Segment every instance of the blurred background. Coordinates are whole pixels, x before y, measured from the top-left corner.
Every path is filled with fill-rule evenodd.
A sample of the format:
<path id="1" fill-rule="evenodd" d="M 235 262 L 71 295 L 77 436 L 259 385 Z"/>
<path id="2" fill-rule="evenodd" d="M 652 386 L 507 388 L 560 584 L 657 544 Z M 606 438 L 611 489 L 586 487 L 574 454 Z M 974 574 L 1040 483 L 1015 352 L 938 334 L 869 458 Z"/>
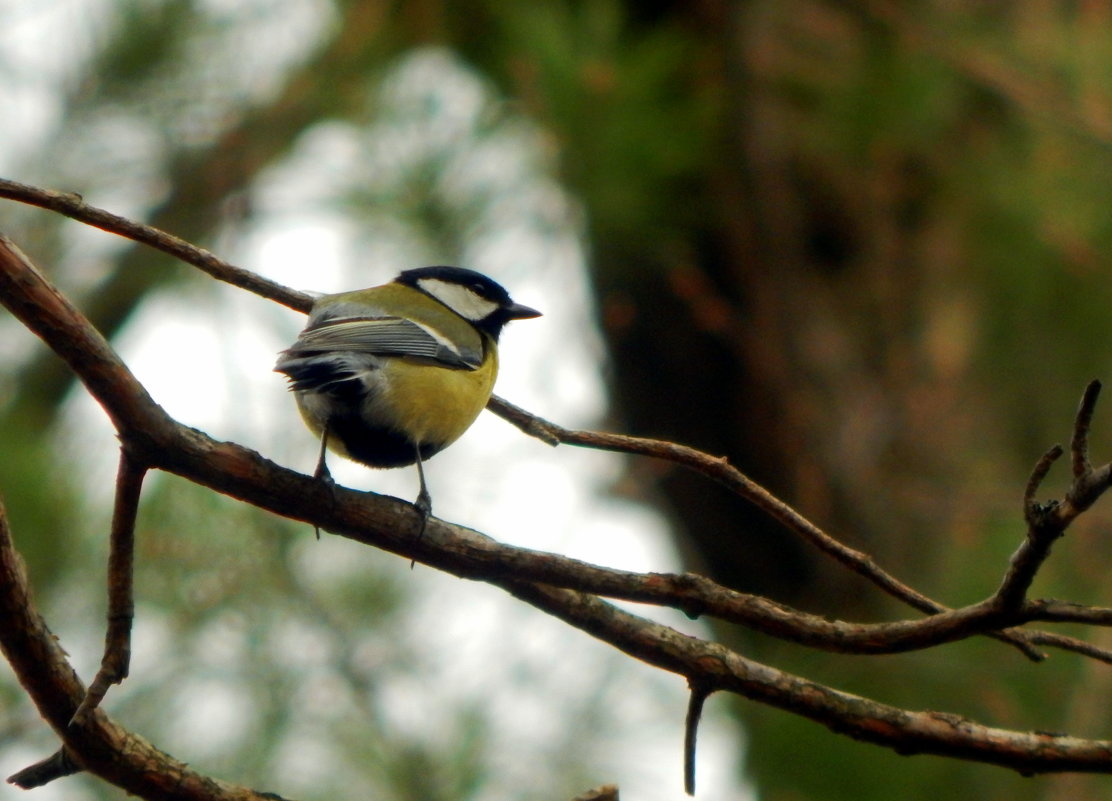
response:
<path id="1" fill-rule="evenodd" d="M 782 0 L 459 2 L 352 0 L 10 0 L 0 3 L 0 176 L 84 195 L 88 202 L 159 226 L 295 288 L 328 292 L 386 282 L 402 267 L 457 262 L 488 273 L 546 316 L 506 330 L 498 394 L 560 423 L 673 439 L 721 455 L 934 599 L 957 606 L 990 594 L 1022 535 L 1020 499 L 1028 470 L 1051 443 L 1065 441 L 1085 382 L 1112 377 L 1112 7 L 1098 2 L 985 3 Z M 137 617 L 132 677 L 107 697 L 108 712 L 201 771 L 301 799 L 562 799 L 609 781 L 631 800 L 681 799 L 682 680 L 642 666 L 482 585 L 465 583 L 273 517 L 159 474 L 147 484 L 138 539 Z M 713 485 L 662 465 L 536 444 L 489 414 L 428 469 L 437 514 L 507 541 L 634 570 L 690 569 L 829 617 L 878 621 L 910 615 Z M 272 364 L 302 325 L 298 315 L 218 283 L 155 253 L 46 212 L 2 202 L 0 225 L 108 334 L 160 404 L 180 420 L 308 473 L 316 453 Z M 0 487 L 47 619 L 87 679 L 100 661 L 106 531 L 116 444 L 103 415 L 37 340 L 0 314 Z M 714 696 L 700 739 L 700 799 L 1104 799 L 1111 779 L 1081 776 L 1022 778 L 992 767 L 890 753 L 750 702 Z M 849 657 L 810 652 L 729 627 L 708 628 L 662 612 L 654 617 L 812 679 L 898 705 L 962 713 L 994 725 L 1107 738 L 1112 669 L 1060 652 L 1036 666 L 996 641 L 974 641 L 896 657 Z M 1109 511 L 1099 505 L 1072 529 L 1036 582 L 1036 594 L 1108 605 Z M 7 671 L 0 674 L 0 771 L 6 776 L 56 747 Z M 409 471 L 374 472 L 332 461 L 342 483 L 412 499 L 417 485 Z M 123 793 L 81 776 L 33 793 L 36 799 L 116 799 Z M 1112 456 L 1112 410 L 1097 410 L 1094 459 Z M 1056 468 L 1045 491 L 1061 492 L 1067 471 Z M 1083 631 L 1085 637 L 1112 648 L 1107 632 Z"/>

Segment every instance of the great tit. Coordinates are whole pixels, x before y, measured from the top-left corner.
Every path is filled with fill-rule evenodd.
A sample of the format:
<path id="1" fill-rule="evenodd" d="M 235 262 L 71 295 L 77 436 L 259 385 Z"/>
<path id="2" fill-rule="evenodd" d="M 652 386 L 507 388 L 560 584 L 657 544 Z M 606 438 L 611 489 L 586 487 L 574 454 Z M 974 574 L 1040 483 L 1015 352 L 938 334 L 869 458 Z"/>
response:
<path id="1" fill-rule="evenodd" d="M 404 270 L 389 284 L 356 291 L 322 296 L 313 304 L 306 327 L 292 346 L 281 353 L 274 370 L 287 375 L 303 419 L 322 442 L 315 477 L 331 482 L 326 462 L 327 448 L 370 467 L 387 468 L 417 464 L 420 489 L 415 505 L 421 515 L 421 532 L 432 508 L 425 480 L 422 462 L 450 445 L 472 424 L 491 396 L 498 368 L 497 341 L 504 324 L 512 320 L 538 317 L 540 312 L 512 301 L 504 287 L 478 272 L 458 267 L 436 266 Z"/>

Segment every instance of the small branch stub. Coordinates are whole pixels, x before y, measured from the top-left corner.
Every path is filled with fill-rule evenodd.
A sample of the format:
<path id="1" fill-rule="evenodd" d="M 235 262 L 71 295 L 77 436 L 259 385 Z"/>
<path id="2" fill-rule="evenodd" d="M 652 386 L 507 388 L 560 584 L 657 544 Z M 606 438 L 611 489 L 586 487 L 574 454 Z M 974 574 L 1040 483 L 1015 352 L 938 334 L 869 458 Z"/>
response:
<path id="1" fill-rule="evenodd" d="M 66 749 L 62 748 L 50 756 L 21 770 L 7 778 L 7 782 L 22 789 L 31 789 L 43 786 L 56 779 L 81 772 L 83 768 L 73 762 Z"/>
<path id="2" fill-rule="evenodd" d="M 696 679 L 689 679 L 689 698 L 684 731 L 684 790 L 690 796 L 694 796 L 696 785 L 696 766 L 697 732 L 706 698 L 714 691 L 703 682 Z"/>

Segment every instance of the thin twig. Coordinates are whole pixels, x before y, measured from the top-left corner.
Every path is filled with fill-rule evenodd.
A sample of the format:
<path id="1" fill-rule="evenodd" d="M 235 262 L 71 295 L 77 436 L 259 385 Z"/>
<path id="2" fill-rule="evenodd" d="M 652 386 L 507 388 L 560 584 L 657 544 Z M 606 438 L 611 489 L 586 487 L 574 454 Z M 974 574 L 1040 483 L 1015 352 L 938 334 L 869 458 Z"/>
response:
<path id="1" fill-rule="evenodd" d="M 728 462 L 725 457 L 715 457 L 690 447 L 670 442 L 625 435 L 570 429 L 540 418 L 496 396 L 488 406 L 490 410 L 524 432 L 551 444 L 558 443 L 616 452 L 649 456 L 673 462 L 694 470 L 724 485 L 842 564 L 871 581 L 887 593 L 924 612 L 931 614 L 944 611 L 945 607 L 905 584 L 884 570 L 868 555 L 841 543 Z"/>
<path id="2" fill-rule="evenodd" d="M 1102 386 L 1100 380 L 1093 380 L 1088 384 L 1084 393 L 1077 412 L 1071 446 L 1072 465 L 1074 478 L 1078 478 L 1091 471 L 1091 464 L 1089 458 L 1089 437 L 1094 411 Z"/>
<path id="3" fill-rule="evenodd" d="M 178 237 L 154 227 L 135 222 L 84 202 L 83 198 L 77 194 L 44 189 L 0 178 L 0 197 L 9 199 L 51 210 L 78 221 L 149 246 L 196 267 L 217 279 L 275 301 L 295 310 L 307 312 L 312 302 L 311 296 L 273 282 L 251 271 L 237 267 Z"/>
<path id="4" fill-rule="evenodd" d="M 900 581 L 878 565 L 869 555 L 845 545 L 821 529 L 789 505 L 749 478 L 724 458 L 714 457 L 690 447 L 669 442 L 630 436 L 569 429 L 538 417 L 495 395 L 487 408 L 526 433 L 550 444 L 566 444 L 624 453 L 643 455 L 674 462 L 700 473 L 724 485 L 736 494 L 748 500 L 780 523 L 848 568 L 874 583 L 882 590 L 912 607 L 931 615 L 952 611 Z M 1029 632 L 999 631 L 988 634 L 1015 647 L 1033 661 L 1040 661 L 1046 656 L 1028 642 Z"/>
<path id="5" fill-rule="evenodd" d="M 1064 451 L 1061 445 L 1056 444 L 1049 449 L 1038 461 L 1034 467 L 1025 486 L 1024 497 L 1024 516 L 1028 523 L 1032 523 L 1031 516 L 1037 512 L 1037 501 L 1036 496 L 1038 491 L 1053 465 L 1062 455 Z"/>
<path id="6" fill-rule="evenodd" d="M 1112 665 L 1112 650 L 1098 646 L 1080 639 L 1043 631 L 1029 631 L 1031 644 L 1056 648 Z M 1056 619 L 1050 616 L 1042 617 L 1032 614 L 1032 619 L 1051 621 Z"/>
<path id="7" fill-rule="evenodd" d="M 1025 539 L 1010 559 L 1009 568 L 992 600 L 1005 610 L 1014 610 L 1022 605 L 1035 577 L 1049 555 L 1054 542 L 1061 538 L 1072 521 L 1108 489 L 1112 468 L 1107 465 L 1094 472 L 1089 459 L 1089 435 L 1096 404 L 1099 398 L 1101 382 L 1094 380 L 1087 385 L 1075 417 L 1071 443 L 1071 462 L 1074 479 L 1063 501 L 1038 502 L 1036 495 L 1053 464 L 1062 454 L 1062 448 L 1056 445 L 1043 455 L 1035 466 L 1027 483 L 1024 495 L 1024 517 L 1028 526 Z"/>
<path id="8" fill-rule="evenodd" d="M 1053 524 L 1056 502 L 1041 504 L 1036 499 L 1037 492 L 1052 466 L 1063 453 L 1061 446 L 1055 445 L 1040 458 L 1033 469 L 1024 492 L 1024 517 L 1027 523 L 1027 532 L 1024 540 L 1010 558 L 1008 568 L 1000 585 L 994 595 L 994 599 L 1003 610 L 1014 610 L 1021 605 L 1035 576 L 1049 554 L 1053 542 L 1062 536 L 1064 529 Z"/>
<path id="9" fill-rule="evenodd" d="M 684 729 L 684 790 L 689 795 L 694 796 L 696 788 L 696 764 L 697 734 L 704 704 L 713 690 L 694 680 L 689 682 L 689 698 Z"/>
<path id="10" fill-rule="evenodd" d="M 110 551 L 108 565 L 108 593 L 107 624 L 104 650 L 101 665 L 71 723 L 80 721 L 99 705 L 111 685 L 120 683 L 128 676 L 131 650 L 130 643 L 131 628 L 134 615 L 133 582 L 134 554 L 134 533 L 142 484 L 148 468 L 130 457 L 126 447 L 121 447 L 116 486 L 116 494 L 110 536 Z"/>

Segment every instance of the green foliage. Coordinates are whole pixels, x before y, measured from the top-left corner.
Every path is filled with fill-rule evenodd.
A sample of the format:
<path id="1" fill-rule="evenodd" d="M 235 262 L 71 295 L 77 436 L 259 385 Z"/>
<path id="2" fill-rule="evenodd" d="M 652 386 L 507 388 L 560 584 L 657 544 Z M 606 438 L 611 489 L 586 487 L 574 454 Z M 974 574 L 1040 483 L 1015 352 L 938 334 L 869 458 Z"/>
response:
<path id="1" fill-rule="evenodd" d="M 101 20 L 100 42 L 104 45 L 95 54 L 88 66 L 88 73 L 96 77 L 100 97 L 142 97 L 150 91 L 149 80 L 166 70 L 177 70 L 185 56 L 189 37 L 185 33 L 195 30 L 205 19 L 195 0 L 171 0 L 167 2 L 123 2 L 106 9 L 109 13 Z"/>
<path id="2" fill-rule="evenodd" d="M 649 229 L 658 237 L 669 238 L 669 232 L 698 222 L 690 207 L 667 201 L 691 186 L 691 178 L 711 168 L 713 116 L 718 85 L 711 72 L 716 67 L 699 49 L 696 33 L 682 25 L 638 26 L 632 22 L 632 8 L 615 0 L 591 3 L 559 2 L 511 5 L 499 8 L 495 16 L 502 32 L 495 52 L 468 52 L 481 64 L 497 73 L 512 65 L 511 81 L 523 100 L 544 120 L 562 153 L 561 167 L 590 210 L 589 225 L 597 242 L 622 242 L 631 247 Z M 691 77 L 708 73 L 702 85 Z"/>
<path id="3" fill-rule="evenodd" d="M 73 478 L 57 465 L 55 445 L 51 438 L 34 425 L 22 420 L 8 420 L 5 429 L 5 458 L 0 459 L 0 495 L 12 528 L 17 534 L 17 543 L 37 586 L 42 586 L 47 593 L 82 563 L 82 549 L 73 547 L 72 542 L 86 533 L 88 522 L 78 513 L 82 505 L 79 490 L 71 484 Z"/>

